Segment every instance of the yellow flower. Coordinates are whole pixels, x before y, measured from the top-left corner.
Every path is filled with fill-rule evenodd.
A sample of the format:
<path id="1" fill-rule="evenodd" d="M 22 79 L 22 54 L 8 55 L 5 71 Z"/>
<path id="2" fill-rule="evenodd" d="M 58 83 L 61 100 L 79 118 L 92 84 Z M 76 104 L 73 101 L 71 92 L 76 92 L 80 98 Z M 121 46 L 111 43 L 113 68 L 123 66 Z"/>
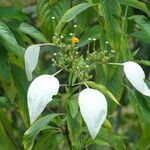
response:
<path id="1" fill-rule="evenodd" d="M 73 37 L 71 40 L 73 44 L 78 43 L 80 41 L 77 37 Z"/>

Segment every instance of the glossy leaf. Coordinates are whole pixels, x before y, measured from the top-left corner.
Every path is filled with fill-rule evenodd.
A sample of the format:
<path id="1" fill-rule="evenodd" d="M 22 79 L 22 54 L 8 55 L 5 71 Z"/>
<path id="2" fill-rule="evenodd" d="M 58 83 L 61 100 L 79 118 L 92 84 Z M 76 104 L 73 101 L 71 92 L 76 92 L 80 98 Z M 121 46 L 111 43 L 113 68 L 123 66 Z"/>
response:
<path id="1" fill-rule="evenodd" d="M 26 15 L 20 10 L 15 9 L 17 8 L 4 7 L 0 7 L 0 18 L 5 19 L 11 19 L 9 18 L 21 21 L 23 21 L 27 19 Z"/>
<path id="2" fill-rule="evenodd" d="M 43 34 L 34 27 L 26 23 L 23 22 L 21 23 L 17 26 L 17 30 L 32 37 L 37 40 L 43 42 L 47 42 L 47 41 Z"/>
<path id="3" fill-rule="evenodd" d="M 92 27 L 87 30 L 81 35 L 79 44 L 77 44 L 78 47 L 82 47 L 86 45 L 91 42 L 93 41 L 89 41 L 89 38 L 93 39 L 92 38 L 100 39 L 101 37 L 102 27 L 100 25 L 96 25 Z"/>
<path id="4" fill-rule="evenodd" d="M 140 139 L 141 139 L 139 143 L 138 144 L 138 148 L 141 149 L 147 149 L 148 145 L 149 147 L 150 136 L 149 131 L 150 125 L 150 121 L 149 117 L 150 113 L 150 110 L 149 110 L 144 97 L 142 95 L 138 94 L 137 94 L 132 90 L 129 89 L 130 93 L 129 98 L 131 104 L 135 112 L 138 116 L 140 124 L 142 131 L 140 134 Z"/>
<path id="5" fill-rule="evenodd" d="M 75 117 L 78 113 L 78 101 L 74 98 L 68 100 L 68 104 L 70 112 L 72 118 L 76 118 Z"/>
<path id="6" fill-rule="evenodd" d="M 141 27 L 142 31 L 146 32 L 149 36 L 150 34 L 150 22 L 145 16 L 141 15 L 135 15 L 129 18 L 129 19 L 134 21 Z"/>
<path id="7" fill-rule="evenodd" d="M 37 3 L 37 7 L 38 17 L 40 21 L 41 30 L 42 30 L 45 36 L 49 38 L 54 34 L 54 30 L 56 26 L 60 20 L 60 19 L 66 11 L 70 8 L 71 2 L 71 0 L 52 0 L 54 1 L 50 0 L 38 0 Z M 52 17 L 56 17 L 55 18 L 53 21 Z"/>
<path id="8" fill-rule="evenodd" d="M 10 30 L 4 22 L 0 21 L 0 36 L 2 44 L 10 51 L 14 54 L 20 57 L 23 57 L 24 51 L 25 49 L 23 47 L 19 46 L 14 36 Z"/>
<path id="9" fill-rule="evenodd" d="M 139 32 L 134 32 L 129 35 L 132 37 L 137 38 L 137 39 L 146 43 L 150 44 L 150 39 L 149 41 L 150 37 L 150 34 L 146 33 L 148 32 L 142 31 L 137 31 Z"/>
<path id="10" fill-rule="evenodd" d="M 123 141 L 124 137 L 119 135 L 117 135 L 107 131 L 108 130 L 102 127 L 99 134 L 98 134 L 96 139 L 93 141 L 94 140 L 90 141 L 92 140 L 87 141 L 86 145 L 87 143 L 87 145 L 90 144 L 95 144 L 93 143 L 97 144 L 102 145 L 102 141 L 104 145 L 104 146 L 108 147 L 107 146 L 111 147 L 110 146 L 117 150 L 126 150 L 126 147 Z"/>
<path id="11" fill-rule="evenodd" d="M 61 114 L 51 114 L 46 116 L 45 116 L 41 118 L 32 124 L 32 126 L 25 132 L 23 140 L 23 144 L 25 149 L 27 150 L 31 150 L 34 144 L 35 138 L 38 134 L 38 133 L 46 128 L 48 123 L 54 118 L 59 115 Z"/>
<path id="12" fill-rule="evenodd" d="M 13 80 L 14 80 L 16 88 L 18 93 L 17 93 L 19 97 L 18 98 L 18 103 L 19 111 L 24 122 L 26 126 L 29 126 L 29 119 L 27 105 L 26 97 L 27 93 L 27 89 L 29 85 L 29 83 L 26 78 L 24 70 L 23 70 L 19 67 L 13 64 L 11 66 Z"/>
<path id="13" fill-rule="evenodd" d="M 67 125 L 69 133 L 69 137 L 71 141 L 72 145 L 72 147 L 76 147 L 74 148 L 78 149 L 79 145 L 80 144 L 78 139 L 80 134 L 81 134 L 82 126 L 82 119 L 79 113 L 73 118 L 70 111 L 68 111 L 67 114 Z"/>
<path id="14" fill-rule="evenodd" d="M 91 7 L 94 5 L 90 3 L 81 3 L 83 4 L 79 4 L 73 7 L 68 10 L 67 11 L 62 17 L 57 26 L 56 27 L 55 33 L 56 32 L 58 34 L 59 34 L 61 30 L 64 26 L 64 25 L 72 20 L 79 14 L 90 7 Z"/>
<path id="15" fill-rule="evenodd" d="M 16 147 L 15 146 L 9 138 L 6 133 L 4 128 L 1 124 L 0 122 L 0 144 L 1 148 L 3 148 L 5 150 L 9 150 L 11 146 L 11 148 L 12 150 L 16 150 Z"/>
<path id="16" fill-rule="evenodd" d="M 119 42 L 121 37 L 121 30 L 119 18 L 121 13 L 121 9 L 120 4 L 118 0 L 100 0 L 99 7 L 99 12 L 101 16 L 102 14 L 103 18 L 104 16 L 105 22 L 104 26 L 106 31 L 106 36 L 108 41 L 111 45 L 114 50 L 118 50 L 119 46 Z"/>
<path id="17" fill-rule="evenodd" d="M 96 82 L 88 81 L 86 83 L 88 86 L 93 88 L 96 89 L 101 92 L 105 95 L 111 99 L 116 103 L 119 104 L 118 100 L 114 97 L 112 93 L 104 86 L 100 84 L 94 83 Z"/>
<path id="18" fill-rule="evenodd" d="M 140 10 L 144 12 L 149 16 L 150 16 L 150 11 L 146 5 L 146 4 L 137 0 L 119 0 L 121 4 L 122 4 L 135 8 Z"/>

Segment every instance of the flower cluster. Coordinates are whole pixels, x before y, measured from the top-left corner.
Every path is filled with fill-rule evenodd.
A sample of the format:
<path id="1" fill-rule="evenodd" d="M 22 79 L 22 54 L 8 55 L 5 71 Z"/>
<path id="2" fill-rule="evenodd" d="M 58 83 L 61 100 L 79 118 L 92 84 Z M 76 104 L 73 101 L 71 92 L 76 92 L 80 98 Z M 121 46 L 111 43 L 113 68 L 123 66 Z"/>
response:
<path id="1" fill-rule="evenodd" d="M 87 87 L 86 89 L 82 90 L 79 94 L 78 100 L 80 109 L 80 111 L 87 126 L 90 134 L 93 139 L 95 138 L 99 131 L 101 127 L 101 126 L 105 120 L 107 115 L 107 101 L 105 96 L 99 91 L 98 90 Z M 51 101 L 52 101 L 52 97 L 58 93 L 60 85 L 58 80 L 55 76 L 55 74 L 53 75 L 42 75 L 34 79 L 31 83 L 28 90 L 27 97 L 28 107 L 29 111 L 30 121 L 31 124 L 35 121 L 45 108 L 47 104 Z M 69 71 L 73 72 L 75 69 L 76 73 L 80 76 L 80 79 L 84 79 L 88 80 L 89 78 L 89 74 L 88 74 L 94 66 L 98 62 L 97 58 L 103 56 L 105 54 L 101 53 L 97 57 L 95 52 L 89 54 L 87 58 L 85 59 L 84 60 L 83 56 L 77 57 L 77 53 L 73 51 L 77 50 L 74 46 L 70 45 L 67 47 L 61 52 L 58 54 L 64 54 L 63 57 L 64 59 L 64 55 L 68 56 L 70 55 L 65 55 L 70 52 L 71 53 L 68 62 L 70 62 L 72 66 Z M 146 96 L 150 96 L 150 90 L 144 81 L 145 77 L 145 75 L 143 69 L 137 63 L 130 61 L 121 64 L 119 65 L 123 66 L 124 72 L 127 78 L 130 82 L 138 91 Z M 36 67 L 38 60 L 40 48 L 40 44 L 36 45 L 33 45 L 27 48 L 26 52 L 25 53 L 25 65 L 27 76 L 29 80 L 32 80 L 32 73 Z M 74 44 L 78 42 L 78 39 L 72 39 L 72 43 Z M 94 63 L 92 58 L 92 57 L 96 57 L 96 63 Z M 76 54 L 72 56 L 72 59 L 71 56 L 72 54 Z M 57 45 L 60 42 L 58 41 Z M 63 60 L 64 62 L 67 60 Z M 67 51 L 67 53 L 64 52 Z"/>

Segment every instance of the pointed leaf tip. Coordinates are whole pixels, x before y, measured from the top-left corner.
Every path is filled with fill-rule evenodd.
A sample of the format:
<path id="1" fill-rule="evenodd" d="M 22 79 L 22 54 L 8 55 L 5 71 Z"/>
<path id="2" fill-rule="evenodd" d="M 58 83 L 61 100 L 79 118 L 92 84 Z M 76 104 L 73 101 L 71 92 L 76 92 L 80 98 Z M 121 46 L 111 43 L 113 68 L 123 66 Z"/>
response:
<path id="1" fill-rule="evenodd" d="M 124 71 L 127 78 L 134 87 L 141 93 L 146 96 L 150 96 L 150 90 L 144 81 L 145 77 L 145 74 L 141 66 L 138 64 L 134 62 L 130 61 L 126 62 L 124 64 Z"/>
<path id="2" fill-rule="evenodd" d="M 32 73 L 35 69 L 38 63 L 38 61 L 40 50 L 40 45 L 38 44 L 36 45 L 32 45 L 27 48 L 24 55 L 25 63 L 25 68 L 28 80 L 31 81 L 32 79 Z"/>
<path id="3" fill-rule="evenodd" d="M 29 87 L 27 95 L 28 109 L 29 109 L 30 123 L 33 123 L 42 112 L 45 108 L 48 103 L 52 100 L 53 95 L 56 95 L 58 93 L 59 87 L 59 83 L 58 79 L 51 75 L 42 75 L 33 80 Z"/>
<path id="4" fill-rule="evenodd" d="M 99 131 L 101 127 L 101 126 L 106 118 L 107 114 L 107 102 L 105 96 L 100 92 L 98 90 L 87 88 L 80 92 L 79 97 L 79 105 L 81 113 L 86 124 L 88 128 L 90 134 L 93 140 L 95 138 Z"/>

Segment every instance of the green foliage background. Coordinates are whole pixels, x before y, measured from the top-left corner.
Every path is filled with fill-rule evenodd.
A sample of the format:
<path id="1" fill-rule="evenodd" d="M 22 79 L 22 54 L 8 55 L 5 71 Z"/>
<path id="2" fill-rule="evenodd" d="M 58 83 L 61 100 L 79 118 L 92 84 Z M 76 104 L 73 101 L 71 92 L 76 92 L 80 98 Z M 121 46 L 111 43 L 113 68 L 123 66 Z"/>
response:
<path id="1" fill-rule="evenodd" d="M 113 149 L 120 150 L 150 150 L 150 98 L 142 95 L 135 90 L 125 78 L 121 67 L 116 67 L 105 64 L 101 64 L 104 58 L 100 55 L 102 59 L 100 63 L 95 62 L 96 66 L 89 74 L 93 76 L 91 81 L 86 81 L 89 86 L 101 91 L 107 96 L 108 104 L 108 116 L 99 133 L 95 140 L 91 139 L 84 122 L 79 111 L 77 99 L 78 94 L 84 86 L 77 87 L 72 85 L 79 80 L 75 67 L 72 72 L 62 72 L 56 76 L 64 86 L 61 86 L 60 92 L 46 108 L 37 121 L 31 127 L 29 124 L 29 118 L 27 106 L 27 90 L 30 83 L 27 79 L 24 66 L 24 53 L 26 48 L 30 45 L 40 43 L 56 43 L 53 38 L 54 34 L 58 37 L 65 34 L 65 39 L 64 43 L 68 45 L 72 43 L 70 33 L 74 33 L 81 41 L 77 44 L 79 54 L 85 57 L 91 57 L 94 51 L 97 57 L 101 50 L 105 50 L 108 55 L 114 50 L 114 57 L 110 58 L 107 62 L 122 62 L 133 60 L 142 65 L 146 74 L 146 81 L 150 89 L 150 20 L 149 22 L 150 12 L 149 8 L 150 6 L 149 1 L 129 0 L 39 0 L 35 1 L 7 0 L 6 1 L 0 0 L 0 149 L 5 150 L 51 150 L 60 149 L 69 150 L 67 149 L 78 150 L 82 149 L 91 150 L 109 150 Z M 41 54 L 38 67 L 34 73 L 34 78 L 44 73 L 51 74 L 62 68 L 59 66 L 52 66 L 53 62 L 48 58 L 55 53 L 59 53 L 60 48 L 53 46 L 46 46 L 41 48 Z M 79 57 L 78 61 L 72 64 L 85 68 L 84 58 Z M 96 42 L 87 39 L 89 38 L 96 38 Z M 122 105 L 120 106 L 113 101 L 117 101 Z M 87 53 L 89 47 L 91 51 Z M 65 86 L 67 82 L 70 86 Z M 54 15 L 55 19 L 51 19 Z M 77 28 L 73 27 L 77 24 Z"/>

